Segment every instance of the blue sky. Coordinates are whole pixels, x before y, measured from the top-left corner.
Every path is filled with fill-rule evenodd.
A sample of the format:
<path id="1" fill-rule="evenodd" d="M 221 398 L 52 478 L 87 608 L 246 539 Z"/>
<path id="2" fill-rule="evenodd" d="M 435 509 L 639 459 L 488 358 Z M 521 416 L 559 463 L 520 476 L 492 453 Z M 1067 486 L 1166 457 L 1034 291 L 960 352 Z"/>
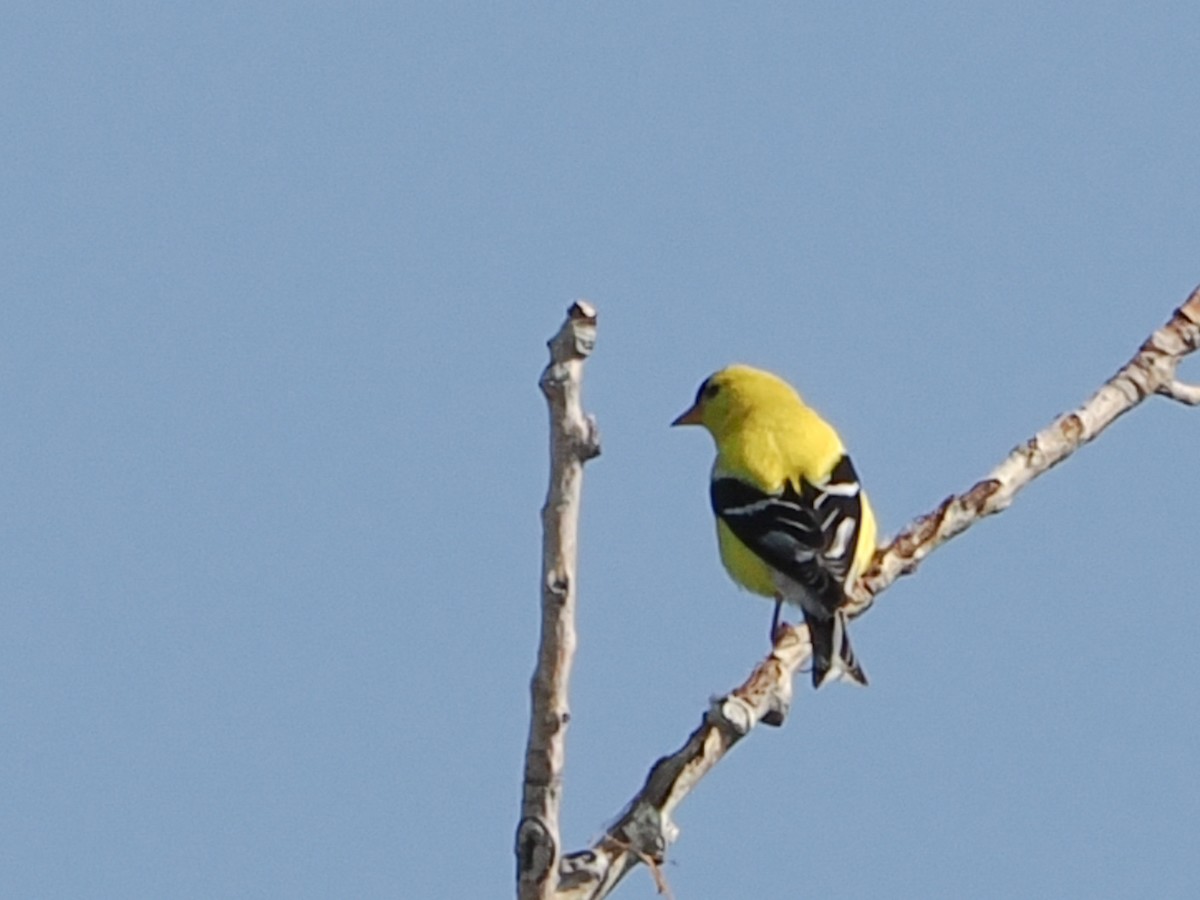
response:
<path id="1" fill-rule="evenodd" d="M 740 360 L 780 371 L 842 429 L 888 533 L 985 474 L 1010 448 L 1095 390 L 1200 281 L 1200 86 L 1194 64 L 1200 9 L 1187 3 L 917 4 L 230 4 L 12 4 L 0 26 L 0 298 L 0 599 L 0 895 L 18 897 L 450 897 L 510 895 L 529 679 L 536 637 L 540 506 L 545 488 L 545 410 L 535 382 L 569 300 L 589 297 L 601 320 L 584 394 L 602 429 L 604 452 L 586 471 L 579 629 L 563 837 L 579 848 L 619 811 L 657 757 L 678 747 L 712 696 L 737 684 L 766 650 L 769 604 L 738 592 L 719 567 L 707 504 L 708 439 L 666 428 L 710 370 Z M 1200 816 L 1195 570 L 1200 414 L 1155 399 L 888 592 L 853 631 L 872 687 L 802 691 L 786 728 L 755 733 L 684 804 L 667 874 L 677 897 L 1192 897 L 1200 893 L 1194 838 Z M 651 878 L 635 872 L 618 896 L 654 897 Z"/>

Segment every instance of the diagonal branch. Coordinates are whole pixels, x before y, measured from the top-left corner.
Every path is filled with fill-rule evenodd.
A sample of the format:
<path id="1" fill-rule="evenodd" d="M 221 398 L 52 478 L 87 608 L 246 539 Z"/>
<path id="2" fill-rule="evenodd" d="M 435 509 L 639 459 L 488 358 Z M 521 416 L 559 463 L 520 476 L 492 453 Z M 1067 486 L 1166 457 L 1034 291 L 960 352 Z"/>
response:
<path id="1" fill-rule="evenodd" d="M 601 452 L 595 420 L 583 414 L 581 398 L 582 365 L 594 347 L 597 315 L 588 302 L 580 300 L 572 304 L 558 333 L 548 343 L 551 358 L 539 381 L 549 407 L 551 476 L 546 500 L 542 510 L 543 536 L 542 622 L 537 662 L 531 685 L 531 712 L 523 781 L 522 814 L 516 836 L 518 898 L 522 900 L 547 900 L 555 895 L 556 879 L 550 876 L 558 871 L 562 854 L 559 825 L 566 728 L 569 720 L 568 683 L 576 645 L 575 620 L 578 520 L 584 463 Z"/>
<path id="2" fill-rule="evenodd" d="M 1200 405 L 1200 388 L 1175 380 L 1180 359 L 1200 347 L 1200 291 L 1198 287 L 1165 325 L 1149 337 L 1132 359 L 1077 410 L 1063 415 L 1008 455 L 989 475 L 962 494 L 949 496 L 931 513 L 918 517 L 877 553 L 872 566 L 850 593 L 856 614 L 864 613 L 897 578 L 913 573 L 927 555 L 986 516 L 1005 510 L 1022 488 L 1098 436 L 1111 423 L 1155 393 L 1192 405 Z M 802 624 L 783 631 L 772 650 L 741 685 L 711 703 L 700 724 L 679 750 L 655 762 L 641 790 L 633 797 L 611 827 L 587 849 L 562 858 L 556 900 L 602 900 L 640 860 L 661 863 L 678 830 L 671 819 L 676 808 L 705 775 L 758 723 L 781 724 L 790 704 L 793 674 L 811 655 L 807 632 Z"/>

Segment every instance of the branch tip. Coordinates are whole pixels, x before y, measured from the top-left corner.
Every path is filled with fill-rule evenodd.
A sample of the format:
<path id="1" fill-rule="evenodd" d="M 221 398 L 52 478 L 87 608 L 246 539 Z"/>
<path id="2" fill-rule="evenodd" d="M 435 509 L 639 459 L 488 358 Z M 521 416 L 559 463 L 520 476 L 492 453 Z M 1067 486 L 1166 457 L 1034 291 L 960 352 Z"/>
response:
<path id="1" fill-rule="evenodd" d="M 581 321 L 594 326 L 597 321 L 597 312 L 590 302 L 584 299 L 578 299 L 571 304 L 567 311 L 568 318 L 577 321 Z"/>
<path id="2" fill-rule="evenodd" d="M 568 308 L 565 320 L 554 336 L 547 341 L 551 357 L 551 363 L 543 374 L 542 379 L 543 390 L 547 389 L 545 384 L 564 380 L 567 376 L 563 371 L 551 371 L 565 363 L 586 359 L 594 349 L 596 340 L 597 314 L 595 308 L 585 300 L 577 300 Z"/>
<path id="3" fill-rule="evenodd" d="M 1200 405 L 1200 385 L 1189 384 L 1176 379 L 1165 384 L 1158 389 L 1158 393 L 1169 398 L 1190 406 Z"/>

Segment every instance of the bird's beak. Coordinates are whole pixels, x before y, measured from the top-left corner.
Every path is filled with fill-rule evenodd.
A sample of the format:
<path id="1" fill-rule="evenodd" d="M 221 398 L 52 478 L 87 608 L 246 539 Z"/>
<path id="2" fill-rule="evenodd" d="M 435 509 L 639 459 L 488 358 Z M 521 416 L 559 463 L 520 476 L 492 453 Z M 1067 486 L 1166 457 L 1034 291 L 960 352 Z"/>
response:
<path id="1" fill-rule="evenodd" d="M 671 426 L 692 425 L 700 425 L 702 424 L 699 404 L 695 404 L 684 412 L 671 422 Z"/>

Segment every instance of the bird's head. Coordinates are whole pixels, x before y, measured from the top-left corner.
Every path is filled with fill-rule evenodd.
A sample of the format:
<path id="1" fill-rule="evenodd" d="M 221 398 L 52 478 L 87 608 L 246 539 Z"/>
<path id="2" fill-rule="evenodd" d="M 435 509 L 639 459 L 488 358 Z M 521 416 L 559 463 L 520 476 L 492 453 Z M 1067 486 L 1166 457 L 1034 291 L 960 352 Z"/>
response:
<path id="1" fill-rule="evenodd" d="M 673 421 L 672 425 L 700 425 L 707 429 L 718 442 L 744 424 L 747 419 L 758 414 L 770 415 L 804 409 L 802 402 L 796 391 L 786 382 L 771 373 L 745 365 L 732 365 L 711 375 L 700 385 L 693 405 Z"/>

